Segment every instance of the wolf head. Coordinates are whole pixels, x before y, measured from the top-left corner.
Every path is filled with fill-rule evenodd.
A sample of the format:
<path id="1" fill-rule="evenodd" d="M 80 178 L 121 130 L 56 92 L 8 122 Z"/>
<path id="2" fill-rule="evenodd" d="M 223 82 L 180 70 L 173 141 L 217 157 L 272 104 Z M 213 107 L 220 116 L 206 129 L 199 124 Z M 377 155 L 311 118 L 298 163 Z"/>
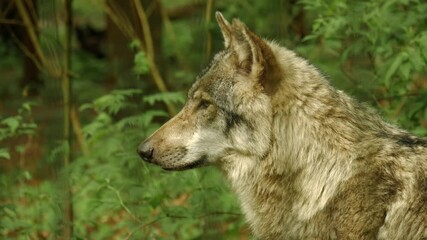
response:
<path id="1" fill-rule="evenodd" d="M 167 170 L 181 170 L 193 168 L 208 164 L 224 165 L 235 161 L 236 157 L 243 157 L 248 164 L 255 163 L 263 158 L 270 149 L 272 121 L 273 114 L 271 104 L 270 96 L 274 94 L 280 77 L 277 76 L 276 61 L 269 43 L 265 41 L 250 31 L 247 26 L 238 20 L 233 20 L 231 24 L 217 11 L 216 18 L 223 35 L 226 49 L 217 54 L 207 69 L 198 77 L 188 93 L 188 100 L 181 111 L 143 142 L 138 148 L 138 153 L 145 161 L 156 164 Z"/>

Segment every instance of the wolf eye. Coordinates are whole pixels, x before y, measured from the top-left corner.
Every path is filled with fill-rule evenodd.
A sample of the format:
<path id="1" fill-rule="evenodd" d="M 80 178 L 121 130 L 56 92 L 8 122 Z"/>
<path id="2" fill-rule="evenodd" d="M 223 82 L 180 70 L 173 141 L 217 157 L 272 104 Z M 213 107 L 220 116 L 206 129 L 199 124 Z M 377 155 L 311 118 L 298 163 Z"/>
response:
<path id="1" fill-rule="evenodd" d="M 208 108 L 211 104 L 210 102 L 204 99 L 202 99 L 201 101 L 200 99 L 199 105 L 198 103 L 197 109 L 204 109 Z"/>

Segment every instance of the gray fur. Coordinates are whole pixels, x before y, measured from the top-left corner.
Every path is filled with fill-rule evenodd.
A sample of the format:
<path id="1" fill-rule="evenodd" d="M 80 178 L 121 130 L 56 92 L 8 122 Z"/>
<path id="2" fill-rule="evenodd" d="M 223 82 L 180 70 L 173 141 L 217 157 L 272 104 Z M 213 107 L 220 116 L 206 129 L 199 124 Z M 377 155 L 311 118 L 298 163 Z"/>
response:
<path id="1" fill-rule="evenodd" d="M 258 37 L 238 20 L 229 23 L 217 12 L 217 19 L 224 36 L 226 49 L 216 55 L 209 70 L 199 77 L 189 92 L 188 100 L 181 112 L 140 145 L 139 150 L 145 159 L 167 169 L 180 170 L 208 164 L 216 165 L 222 170 L 240 199 L 243 211 L 255 235 L 261 239 L 427 239 L 427 140 L 416 137 L 386 122 L 374 111 L 332 87 L 317 69 L 291 51 Z"/>

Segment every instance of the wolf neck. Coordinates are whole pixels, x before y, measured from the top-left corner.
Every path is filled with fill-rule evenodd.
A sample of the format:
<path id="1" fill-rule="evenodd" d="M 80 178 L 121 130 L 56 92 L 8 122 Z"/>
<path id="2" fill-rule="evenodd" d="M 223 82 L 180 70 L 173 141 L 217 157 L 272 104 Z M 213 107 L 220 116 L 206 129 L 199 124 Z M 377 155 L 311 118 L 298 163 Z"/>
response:
<path id="1" fill-rule="evenodd" d="M 380 132 L 385 128 L 392 128 L 383 122 L 373 113 L 365 114 L 367 118 L 372 118 L 365 124 L 353 116 L 361 116 L 355 113 L 367 111 L 363 106 L 359 105 L 346 95 L 332 88 L 316 69 L 289 51 L 272 45 L 273 50 L 282 69 L 283 75 L 280 88 L 272 99 L 274 113 L 272 130 L 273 134 L 273 143 L 266 158 L 261 160 L 248 157 L 239 157 L 232 162 L 237 162 L 232 171 L 225 171 L 234 189 L 238 194 L 241 200 L 243 209 L 249 222 L 255 225 L 254 221 L 263 216 L 278 216 L 278 214 L 268 214 L 272 209 L 283 213 L 280 219 L 270 221 L 308 221 L 321 211 L 334 196 L 340 184 L 351 177 L 354 173 L 351 167 L 355 159 L 364 158 L 359 152 L 364 152 L 365 156 L 370 155 L 363 148 L 363 142 L 369 142 Z"/>

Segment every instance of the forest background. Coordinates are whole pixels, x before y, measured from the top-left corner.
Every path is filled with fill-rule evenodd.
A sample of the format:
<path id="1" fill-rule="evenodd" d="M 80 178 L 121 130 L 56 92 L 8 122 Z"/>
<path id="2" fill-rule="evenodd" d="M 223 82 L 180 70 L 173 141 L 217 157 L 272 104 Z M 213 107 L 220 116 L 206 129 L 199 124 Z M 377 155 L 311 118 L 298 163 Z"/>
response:
<path id="1" fill-rule="evenodd" d="M 274 1 L 236 0 L 125 0 L 0 0 L 0 239 L 219 239 L 252 239 L 239 208 L 238 201 L 217 169 L 212 167 L 180 172 L 166 172 L 155 166 L 142 163 L 136 153 L 137 144 L 180 110 L 186 98 L 186 93 L 198 73 L 207 65 L 213 54 L 223 48 L 223 40 L 213 16 L 218 9 L 227 19 L 240 18 L 256 33 L 268 39 L 273 39 L 312 62 L 329 78 L 333 85 L 377 109 L 387 120 L 420 136 L 427 136 L 427 1 L 418 0 L 382 0 L 360 1 L 330 0 L 278 0 Z"/>

